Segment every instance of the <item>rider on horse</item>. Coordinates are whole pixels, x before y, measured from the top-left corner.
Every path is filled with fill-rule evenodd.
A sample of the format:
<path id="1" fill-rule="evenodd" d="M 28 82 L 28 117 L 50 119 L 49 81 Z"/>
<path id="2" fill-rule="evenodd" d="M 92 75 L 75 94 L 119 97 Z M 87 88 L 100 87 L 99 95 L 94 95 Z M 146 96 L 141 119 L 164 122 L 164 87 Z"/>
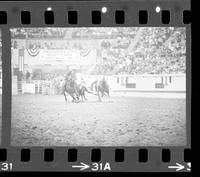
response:
<path id="1" fill-rule="evenodd" d="M 76 80 L 76 74 L 74 70 L 71 70 L 67 72 L 65 76 L 65 83 L 63 88 L 64 90 L 65 100 L 66 98 L 65 92 L 69 93 L 72 96 L 73 100 L 71 101 L 75 102 L 73 101 L 79 100 L 79 96 L 78 91 Z"/>
<path id="2" fill-rule="evenodd" d="M 70 80 L 73 81 L 76 79 L 76 74 L 74 70 L 69 70 L 71 71 L 68 71 L 65 77 L 65 80 L 70 81 Z"/>
<path id="3" fill-rule="evenodd" d="M 76 81 L 76 75 L 75 70 L 71 70 L 69 71 L 68 71 L 65 77 L 65 81 L 71 83 L 72 84 L 71 87 L 73 84 L 73 87 Z"/>

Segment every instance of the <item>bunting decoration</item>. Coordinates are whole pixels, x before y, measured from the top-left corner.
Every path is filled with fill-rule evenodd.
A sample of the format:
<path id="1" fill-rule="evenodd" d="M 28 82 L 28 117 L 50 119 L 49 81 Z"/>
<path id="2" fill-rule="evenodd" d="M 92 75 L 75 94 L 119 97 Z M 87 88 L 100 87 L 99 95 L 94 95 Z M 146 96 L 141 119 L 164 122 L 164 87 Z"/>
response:
<path id="1" fill-rule="evenodd" d="M 82 49 L 84 48 L 80 49 L 80 54 L 83 58 L 84 57 L 88 56 L 91 50 L 89 49 Z"/>
<path id="2" fill-rule="evenodd" d="M 35 45 L 30 45 L 28 49 L 27 47 L 28 54 L 33 57 L 37 56 L 39 54 L 40 50 L 39 46 Z"/>

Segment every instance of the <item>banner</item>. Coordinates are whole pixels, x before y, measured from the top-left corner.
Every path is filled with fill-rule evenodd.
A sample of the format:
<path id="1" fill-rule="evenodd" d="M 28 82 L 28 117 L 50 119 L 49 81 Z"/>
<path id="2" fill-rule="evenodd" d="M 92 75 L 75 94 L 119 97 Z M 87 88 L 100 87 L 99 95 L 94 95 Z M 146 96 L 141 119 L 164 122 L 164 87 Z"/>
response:
<path id="1" fill-rule="evenodd" d="M 24 57 L 24 64 L 29 65 L 91 65 L 96 64 L 96 50 L 75 50 L 73 49 L 69 50 L 57 49 L 59 50 L 54 49 L 50 50 L 46 49 L 40 49 L 40 52 L 36 55 L 38 56 L 33 55 L 29 55 L 31 54 L 26 50 L 23 52 L 25 52 Z"/>
<path id="2" fill-rule="evenodd" d="M 41 50 L 40 57 L 40 62 L 41 64 L 52 65 L 67 65 L 78 64 L 80 59 L 80 52 L 77 50 Z"/>

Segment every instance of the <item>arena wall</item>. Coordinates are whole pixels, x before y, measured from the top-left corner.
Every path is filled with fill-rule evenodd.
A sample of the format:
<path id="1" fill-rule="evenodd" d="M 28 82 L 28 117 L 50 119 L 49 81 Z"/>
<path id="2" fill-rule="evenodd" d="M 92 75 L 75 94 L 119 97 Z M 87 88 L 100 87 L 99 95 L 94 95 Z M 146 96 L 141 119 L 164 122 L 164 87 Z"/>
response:
<path id="1" fill-rule="evenodd" d="M 78 77 L 78 81 L 80 81 L 83 77 L 86 84 L 86 86 L 90 86 L 92 82 L 103 77 L 108 81 L 110 88 L 111 92 L 113 93 L 117 93 L 118 95 L 126 93 L 136 92 L 145 93 L 143 92 L 150 93 L 154 92 L 157 93 L 184 93 L 185 95 L 186 89 L 186 78 L 184 74 L 175 74 L 171 75 L 114 75 L 110 76 L 94 75 L 82 75 Z M 25 81 L 17 82 L 17 80 L 16 76 L 13 76 L 12 88 L 12 92 L 14 95 L 17 94 L 47 94 L 51 95 L 54 94 L 58 94 L 55 87 L 51 81 L 37 81 L 35 80 L 30 83 L 26 83 Z"/>
<path id="2" fill-rule="evenodd" d="M 186 79 L 185 74 L 166 74 L 164 75 L 160 74 L 156 75 L 151 74 L 153 75 L 119 75 L 111 76 L 111 81 L 110 79 L 112 90 L 120 91 L 118 90 L 124 90 L 129 91 L 127 90 L 147 91 L 162 91 L 181 92 L 185 92 L 186 90 Z"/>

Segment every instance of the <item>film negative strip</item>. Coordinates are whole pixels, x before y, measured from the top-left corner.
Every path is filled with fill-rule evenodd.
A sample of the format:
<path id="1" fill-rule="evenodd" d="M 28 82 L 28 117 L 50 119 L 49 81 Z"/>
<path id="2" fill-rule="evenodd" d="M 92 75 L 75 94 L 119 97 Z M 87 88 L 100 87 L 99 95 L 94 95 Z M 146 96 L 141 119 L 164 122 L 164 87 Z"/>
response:
<path id="1" fill-rule="evenodd" d="M 131 1 L 93 1 L 83 2 L 79 1 L 20 2 L 0 2 L 0 21 L 1 55 L 0 82 L 1 90 L 0 143 L 0 171 L 46 171 L 89 172 L 191 172 L 191 20 L 190 1 L 182 0 L 166 1 L 151 0 Z"/>

